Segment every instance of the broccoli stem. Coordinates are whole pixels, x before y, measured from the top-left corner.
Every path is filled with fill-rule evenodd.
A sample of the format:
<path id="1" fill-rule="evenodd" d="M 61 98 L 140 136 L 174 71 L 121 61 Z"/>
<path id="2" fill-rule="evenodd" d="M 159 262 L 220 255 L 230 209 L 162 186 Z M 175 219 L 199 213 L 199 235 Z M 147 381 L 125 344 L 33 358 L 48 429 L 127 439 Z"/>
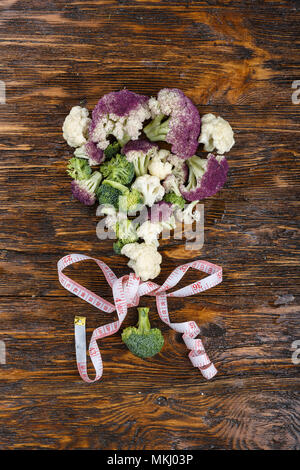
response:
<path id="1" fill-rule="evenodd" d="M 138 308 L 138 315 L 139 315 L 137 327 L 140 334 L 142 334 L 149 333 L 149 332 L 151 328 L 150 322 L 148 317 L 149 309 L 150 308 L 144 307 L 140 307 L 142 308 Z"/>

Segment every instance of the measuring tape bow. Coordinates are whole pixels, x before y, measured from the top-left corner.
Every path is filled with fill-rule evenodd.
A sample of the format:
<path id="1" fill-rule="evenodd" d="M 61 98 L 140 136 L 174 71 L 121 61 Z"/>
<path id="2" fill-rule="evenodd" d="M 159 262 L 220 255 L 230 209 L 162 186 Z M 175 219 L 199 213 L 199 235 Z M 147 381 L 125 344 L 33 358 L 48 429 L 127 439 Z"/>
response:
<path id="1" fill-rule="evenodd" d="M 69 254 L 58 261 L 58 274 L 61 285 L 70 292 L 91 304 L 98 309 L 107 313 L 117 312 L 118 320 L 97 328 L 93 331 L 89 346 L 89 354 L 96 373 L 95 379 L 90 379 L 87 372 L 86 336 L 85 317 L 74 317 L 75 333 L 76 359 L 79 373 L 83 380 L 90 383 L 99 380 L 103 373 L 103 365 L 100 351 L 96 340 L 112 335 L 118 331 L 127 314 L 127 308 L 139 305 L 139 298 L 145 295 L 155 296 L 158 313 L 162 321 L 175 331 L 183 334 L 183 340 L 189 350 L 189 357 L 194 367 L 198 367 L 205 379 L 210 379 L 216 375 L 217 370 L 206 354 L 202 341 L 197 337 L 200 332 L 198 325 L 193 321 L 178 323 L 171 323 L 168 312 L 167 297 L 184 297 L 197 294 L 215 286 L 222 282 L 222 268 L 206 261 L 198 260 L 179 266 L 171 273 L 162 286 L 151 281 L 143 282 L 133 273 L 117 278 L 111 269 L 101 260 L 80 254 Z M 112 290 L 114 300 L 114 304 L 107 301 L 63 274 L 63 270 L 68 266 L 84 260 L 93 260 L 99 266 Z M 167 293 L 169 289 L 173 288 L 190 268 L 205 272 L 208 276 L 176 291 Z"/>

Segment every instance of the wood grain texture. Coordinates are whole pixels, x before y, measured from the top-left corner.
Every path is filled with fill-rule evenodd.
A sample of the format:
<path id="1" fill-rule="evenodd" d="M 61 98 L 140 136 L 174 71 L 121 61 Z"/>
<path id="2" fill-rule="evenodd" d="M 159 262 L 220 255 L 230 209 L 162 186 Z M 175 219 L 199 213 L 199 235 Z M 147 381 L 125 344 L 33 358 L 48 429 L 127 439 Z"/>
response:
<path id="1" fill-rule="evenodd" d="M 5 341 L 8 362 L 0 367 L 0 449 L 300 449 L 299 365 L 292 364 L 292 342 L 300 339 L 299 316 L 299 137 L 300 105 L 292 104 L 292 81 L 299 79 L 299 2 L 283 0 L 248 0 L 82 1 L 2 0 L 0 6 L 0 79 L 6 83 L 7 103 L 0 106 L 0 199 L 1 203 L 0 258 L 0 340 Z M 170 300 L 171 319 L 175 321 L 193 319 L 202 325 L 204 343 L 219 372 L 215 379 L 207 383 L 190 364 L 181 337 L 158 321 L 153 299 L 149 299 L 153 323 L 162 327 L 167 342 L 161 354 L 146 362 L 131 355 L 121 341 L 120 334 L 100 341 L 104 364 L 104 378 L 92 386 L 83 383 L 77 373 L 73 340 L 73 318 L 75 314 L 87 314 L 89 335 L 95 327 L 107 322 L 107 317 L 63 290 L 57 280 L 56 263 L 61 256 L 74 251 L 100 257 L 120 275 L 128 271 L 125 258 L 113 254 L 111 241 L 98 241 L 95 232 L 97 220 L 94 208 L 87 208 L 72 200 L 65 165 L 71 153 L 61 135 L 62 123 L 71 106 L 84 103 L 91 110 L 102 94 L 125 87 L 151 96 L 164 86 L 181 88 L 192 98 L 201 113 L 214 112 L 229 120 L 235 130 L 236 144 L 229 156 L 230 173 L 225 187 L 219 194 L 205 202 L 205 243 L 201 252 L 186 251 L 182 240 L 164 240 L 161 245 L 163 265 L 158 284 L 179 264 L 199 257 L 223 265 L 224 279 L 221 285 L 196 297 Z M 85 267 L 77 266 L 67 269 L 79 282 L 111 299 L 111 293 L 95 266 L 88 262 Z M 135 322 L 136 312 L 131 308 L 125 326 Z M 195 280 L 197 274 L 189 272 L 183 283 Z"/>

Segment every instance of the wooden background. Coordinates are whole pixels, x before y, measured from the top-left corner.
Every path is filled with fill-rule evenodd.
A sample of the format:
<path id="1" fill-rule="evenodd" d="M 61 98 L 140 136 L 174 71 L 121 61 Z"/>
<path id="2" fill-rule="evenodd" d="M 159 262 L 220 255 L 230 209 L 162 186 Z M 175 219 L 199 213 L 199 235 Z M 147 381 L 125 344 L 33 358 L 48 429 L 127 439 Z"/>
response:
<path id="1" fill-rule="evenodd" d="M 0 106 L 0 196 L 1 200 L 0 261 L 0 340 L 6 342 L 7 362 L 0 367 L 0 449 L 299 449 L 299 366 L 292 364 L 292 341 L 300 340 L 299 317 L 299 205 L 298 200 L 300 104 L 292 104 L 292 81 L 299 79 L 299 3 L 295 1 L 230 0 L 186 1 L 16 0 L 0 0 L 1 79 L 7 87 L 7 104 Z M 95 207 L 87 208 L 72 200 L 65 165 L 71 153 L 62 137 L 61 126 L 71 106 L 85 103 L 91 110 L 102 94 L 125 87 L 151 96 L 164 86 L 181 88 L 197 105 L 201 113 L 214 112 L 229 120 L 235 130 L 236 144 L 229 156 L 230 174 L 225 187 L 219 194 L 205 202 L 205 244 L 200 253 L 184 250 L 184 242 L 167 240 L 162 243 L 163 265 L 159 283 L 179 264 L 198 258 L 221 264 L 224 270 L 224 283 L 198 296 L 170 301 L 171 318 L 175 321 L 193 319 L 203 326 L 203 342 L 220 373 L 209 383 L 191 366 L 181 337 L 159 322 L 153 300 L 149 299 L 153 324 L 161 326 L 167 343 L 161 354 L 146 362 L 132 356 L 121 342 L 120 334 L 104 339 L 100 345 L 104 362 L 104 378 L 95 384 L 84 384 L 77 373 L 73 340 L 73 319 L 75 314 L 87 315 L 89 336 L 95 327 L 107 322 L 107 316 L 65 291 L 58 283 L 56 263 L 65 253 L 78 252 L 102 258 L 120 275 L 129 272 L 125 258 L 114 255 L 111 241 L 100 242 L 96 237 Z M 87 263 L 66 271 L 88 287 L 110 298 L 111 294 L 96 266 Z M 125 322 L 126 327 L 135 321 L 136 313 L 132 308 Z M 197 279 L 197 273 L 190 272 L 185 283 Z"/>

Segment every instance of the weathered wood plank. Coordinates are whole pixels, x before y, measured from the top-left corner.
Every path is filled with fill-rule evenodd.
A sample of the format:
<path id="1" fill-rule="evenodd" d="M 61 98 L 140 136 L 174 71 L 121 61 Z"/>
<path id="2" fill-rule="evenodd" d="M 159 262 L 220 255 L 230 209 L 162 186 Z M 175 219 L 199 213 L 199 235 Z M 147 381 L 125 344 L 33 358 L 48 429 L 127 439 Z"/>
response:
<path id="1" fill-rule="evenodd" d="M 6 341 L 7 363 L 0 366 L 0 449 L 211 449 L 299 449 L 299 367 L 291 361 L 291 343 L 299 338 L 299 126 L 300 106 L 292 103 L 293 81 L 299 79 L 299 6 L 297 1 L 187 0 L 102 0 L 52 1 L 2 0 L 0 7 L 0 80 L 6 81 L 7 103 L 0 106 L 0 322 L 0 340 Z M 56 261 L 69 252 L 91 254 L 106 261 L 119 276 L 127 272 L 126 259 L 113 254 L 111 241 L 97 241 L 95 208 L 87 208 L 72 200 L 64 165 L 71 153 L 61 136 L 61 125 L 71 106 L 84 103 L 92 110 L 100 95 L 124 87 L 150 95 L 165 86 L 182 88 L 194 101 L 201 113 L 213 112 L 227 118 L 235 129 L 236 143 L 229 156 L 230 172 L 226 186 L 217 196 L 205 201 L 205 243 L 200 253 L 187 252 L 181 240 L 164 240 L 161 247 L 164 261 L 159 283 L 178 265 L 200 257 L 222 265 L 225 277 L 222 284 L 195 297 L 170 300 L 171 319 L 175 321 L 194 319 L 201 325 L 204 343 L 220 372 L 212 382 L 205 382 L 198 371 L 191 366 L 181 337 L 162 325 L 167 344 L 161 354 L 147 362 L 134 357 L 125 348 L 119 334 L 100 342 L 105 367 L 102 381 L 89 387 L 81 381 L 76 369 L 73 339 L 73 316 L 84 313 L 88 319 L 88 335 L 99 325 L 107 322 L 107 316 L 66 292 L 57 282 Z M 68 269 L 68 273 L 88 287 L 111 299 L 111 292 L 95 264 L 89 263 Z M 200 275 L 189 271 L 180 285 L 191 283 Z M 157 320 L 154 299 L 147 298 L 153 321 Z M 136 312 L 131 308 L 124 326 L 135 323 Z"/>
<path id="2" fill-rule="evenodd" d="M 277 307 L 267 306 L 258 310 L 256 305 L 248 305 L 247 314 L 240 315 L 239 298 L 233 298 L 228 305 L 228 310 L 199 306 L 178 302 L 179 306 L 172 315 L 174 321 L 193 318 L 201 323 L 201 318 L 206 320 L 202 325 L 205 344 L 220 370 L 216 379 L 211 382 L 204 381 L 197 370 L 193 369 L 186 356 L 186 350 L 179 337 L 163 325 L 166 343 L 161 354 L 147 362 L 129 355 L 118 334 L 100 342 L 105 369 L 103 379 L 93 387 L 87 387 L 77 375 L 73 339 L 73 315 L 82 313 L 82 306 L 88 317 L 88 331 L 107 321 L 107 315 L 94 313 L 93 308 L 73 299 L 37 299 L 2 302 L 2 325 L 1 339 L 6 340 L 9 363 L 0 370 L 2 397 L 0 415 L 2 423 L 6 423 L 15 436 L 12 444 L 5 428 L 0 433 L 2 445 L 9 445 L 13 448 L 81 448 L 103 446 L 114 449 L 155 448 L 208 448 L 212 446 L 226 448 L 298 448 L 297 428 L 299 419 L 297 412 L 299 381 L 297 366 L 291 364 L 290 343 L 299 336 L 298 309 L 292 305 Z M 124 325 L 134 322 L 136 315 L 132 308 Z M 90 432 L 91 424 L 94 430 L 101 426 L 103 431 L 94 438 Z M 118 436 L 118 445 L 106 440 L 116 432 Z M 154 440 L 150 431 L 154 424 L 158 438 Z M 57 426 L 54 416 L 64 423 L 63 429 Z M 27 425 L 31 428 L 30 439 L 26 433 Z M 267 299 L 259 298 L 261 304 L 267 304 Z M 254 321 L 256 330 L 249 336 Z M 126 428 L 124 436 L 117 428 Z M 261 427 L 267 431 L 264 440 Z M 155 314 L 150 315 L 155 323 Z M 135 419 L 129 419 L 133 412 Z"/>
<path id="3" fill-rule="evenodd" d="M 291 362 L 291 343 L 296 340 L 300 333 L 297 300 L 282 306 L 269 306 L 265 298 L 260 298 L 261 308 L 254 304 L 243 305 L 244 311 L 240 314 L 240 297 L 232 297 L 229 302 L 226 297 L 216 303 L 205 300 L 199 302 L 194 299 L 187 304 L 183 299 L 172 302 L 171 317 L 173 321 L 185 321 L 192 319 L 198 322 L 202 329 L 203 338 L 209 352 L 220 369 L 219 380 L 225 383 L 232 380 L 232 370 L 236 374 L 250 379 L 257 375 L 284 377 L 288 370 L 290 377 L 297 377 L 297 366 Z M 38 384 L 31 384 L 33 374 L 35 381 L 44 380 L 51 382 L 58 376 L 62 379 L 71 376 L 73 382 L 79 380 L 76 369 L 73 333 L 73 320 L 75 315 L 86 314 L 89 336 L 94 328 L 116 319 L 116 314 L 107 314 L 99 312 L 79 299 L 72 298 L 65 299 L 33 299 L 2 300 L 1 306 L 2 310 L 1 317 L 2 324 L 1 337 L 7 345 L 8 362 L 0 372 L 5 382 L 25 380 L 34 390 Z M 160 355 L 147 361 L 132 356 L 122 342 L 119 334 L 100 342 L 106 368 L 105 379 L 120 388 L 130 390 L 135 388 L 134 374 L 138 372 L 144 376 L 141 387 L 148 389 L 162 386 L 171 387 L 172 385 L 204 383 L 197 371 L 192 368 L 187 357 L 187 352 L 180 336 L 161 323 L 157 315 L 154 299 L 147 298 L 142 301 L 151 307 L 151 317 L 154 325 L 161 327 L 165 335 L 166 343 Z M 123 325 L 125 327 L 136 321 L 136 309 L 130 309 L 128 316 Z M 69 389 L 74 385 L 61 383 L 56 386 Z M 132 375 L 132 384 L 123 379 Z M 118 369 L 118 378 L 113 377 Z"/>

